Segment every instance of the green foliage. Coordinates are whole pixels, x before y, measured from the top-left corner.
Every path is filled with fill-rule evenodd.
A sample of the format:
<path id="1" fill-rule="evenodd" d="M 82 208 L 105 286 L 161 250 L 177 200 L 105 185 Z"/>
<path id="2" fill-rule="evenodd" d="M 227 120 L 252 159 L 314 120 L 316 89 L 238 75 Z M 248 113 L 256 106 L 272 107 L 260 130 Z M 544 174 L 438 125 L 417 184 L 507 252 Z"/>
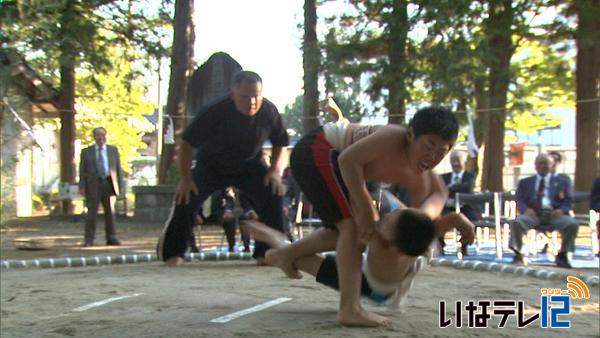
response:
<path id="1" fill-rule="evenodd" d="M 510 113 L 507 122 L 507 127 L 527 133 L 532 133 L 542 128 L 559 126 L 561 120 L 545 112 L 550 108 L 564 107 L 573 108 L 575 89 L 573 60 L 550 46 L 534 41 L 528 41 L 523 43 L 517 52 L 512 63 L 513 81 L 509 95 L 509 109 Z"/>
<path id="2" fill-rule="evenodd" d="M 112 64 L 116 66 L 105 74 L 95 75 L 88 71 L 82 71 L 78 74 L 77 89 L 78 102 L 76 119 L 77 139 L 81 140 L 82 146 L 94 144 L 92 129 L 102 126 L 107 129 L 107 143 L 117 146 L 121 156 L 121 163 L 124 168 L 127 164 L 128 157 L 139 156 L 138 149 L 143 149 L 147 145 L 140 140 L 143 133 L 153 131 L 153 125 L 148 123 L 143 114 L 151 114 L 154 108 L 153 103 L 144 98 L 146 90 L 144 83 L 139 79 L 126 79 L 131 72 L 131 65 L 124 60 L 118 52 L 112 52 Z"/>
<path id="3" fill-rule="evenodd" d="M 298 95 L 292 104 L 288 105 L 284 108 L 284 112 L 282 114 L 281 113 L 284 125 L 288 131 L 288 134 L 292 137 L 301 136 L 303 133 L 302 119 L 303 115 L 303 95 Z"/>
<path id="4" fill-rule="evenodd" d="M 398 41 L 391 41 L 394 37 L 394 25 L 397 21 L 396 11 L 402 10 L 401 2 L 389 1 L 342 1 L 346 5 L 337 7 L 346 9 L 326 18 L 328 30 L 323 38 L 322 49 L 325 56 L 322 66 L 328 92 L 336 93 L 340 90 L 349 92 L 349 88 L 360 91 L 354 95 L 367 94 L 371 101 L 372 105 L 363 107 L 358 110 L 364 113 L 368 112 L 377 113 L 383 104 L 388 107 L 389 91 L 397 87 L 403 91 L 412 86 L 411 82 L 407 81 L 410 75 L 402 76 L 402 74 L 408 74 L 411 67 L 409 60 L 400 64 L 390 59 L 390 46 L 396 45 Z M 398 54 L 403 59 L 405 50 L 401 47 Z M 334 83 L 335 76 L 342 80 Z M 406 49 L 410 49 L 410 41 L 406 41 L 409 45 Z M 404 39 L 400 38 L 400 42 L 405 43 Z M 346 78 L 354 83 L 349 83 Z"/>
<path id="5" fill-rule="evenodd" d="M 530 112 L 528 111 L 513 115 L 510 120 L 508 120 L 506 124 L 508 128 L 523 132 L 530 134 L 535 132 L 541 129 L 555 127 L 559 126 L 562 121 L 550 113 L 542 112 Z"/>
<path id="6" fill-rule="evenodd" d="M 142 114 L 150 114 L 153 110 L 152 104 L 143 98 L 146 90 L 142 82 L 142 76 L 154 67 L 153 63 L 169 54 L 169 49 L 163 43 L 171 32 L 171 14 L 163 9 L 172 9 L 172 0 L 163 0 L 161 6 L 156 2 L 133 0 L 88 1 L 84 0 L 39 0 L 33 1 L 12 1 L 0 2 L 0 38 L 2 43 L 11 48 L 15 48 L 43 76 L 51 80 L 56 87 L 60 86 L 60 67 L 73 65 L 76 71 L 76 84 L 77 136 L 84 146 L 93 142 L 91 129 L 103 125 L 109 133 L 108 142 L 117 146 L 121 154 L 123 167 L 127 163 L 126 159 L 137 154 L 137 149 L 145 147 L 141 140 L 141 132 L 149 129 Z M 43 124 L 59 129 L 58 120 L 43 120 Z"/>
<path id="7" fill-rule="evenodd" d="M 354 1 L 339 1 L 347 4 L 326 18 L 327 31 L 322 33 L 323 73 L 328 91 L 335 93 L 348 87 L 343 81 L 331 79 L 352 79 L 358 86 L 361 95 L 367 93 L 371 100 L 362 110 L 363 115 L 366 111 L 377 111 L 383 106 L 387 106 L 389 83 L 394 80 L 403 83 L 410 99 L 408 103 L 414 107 L 432 103 L 450 106 L 460 111 L 473 110 L 480 104 L 485 104 L 490 89 L 488 81 L 492 57 L 485 32 L 496 30 L 488 21 L 490 3 L 464 0 L 440 1 L 413 1 L 407 6 L 408 20 L 406 50 L 407 60 L 401 65 L 402 69 L 393 73 L 385 73 L 390 65 L 389 50 L 393 44 L 390 38 L 393 10 L 398 8 L 398 1 Z M 538 126 L 548 127 L 560 123 L 548 115 L 540 114 L 550 107 L 564 107 L 565 103 L 573 100 L 574 92 L 573 69 L 573 54 L 568 54 L 570 23 L 562 14 L 550 19 L 539 17 L 546 10 L 564 10 L 565 4 L 533 0 L 514 3 L 513 41 L 517 49 L 511 65 L 511 76 L 507 108 L 508 114 L 507 127 L 527 131 Z M 459 114 L 461 123 L 466 123 L 465 114 Z"/>
<path id="8" fill-rule="evenodd" d="M 60 64 L 71 63 L 93 69 L 95 74 L 106 71 L 111 67 L 110 49 L 119 46 L 128 52 L 121 55 L 129 61 L 139 60 L 136 65 L 137 69 L 131 68 L 132 76 L 138 75 L 150 68 L 150 61 L 166 57 L 168 53 L 168 47 L 163 45 L 161 41 L 172 41 L 164 38 L 170 33 L 170 14 L 162 10 L 172 6 L 150 6 L 148 1 L 130 0 L 87 1 L 81 0 L 45 0 L 43 1 L 10 1 L 0 2 L 0 41 L 16 49 L 43 74 L 54 76 L 55 84 L 59 84 L 58 68 Z M 68 56 L 60 52 L 65 50 L 69 52 Z M 162 0 L 163 4 L 172 2 Z"/>
<path id="9" fill-rule="evenodd" d="M 474 106 L 474 95 L 476 83 L 483 81 L 487 74 L 487 70 L 484 65 L 485 55 L 482 49 L 483 36 L 482 27 L 483 8 L 476 3 L 469 1 L 453 1 L 425 2 L 422 7 L 423 13 L 422 25 L 428 29 L 419 44 L 419 60 L 416 64 L 416 70 L 419 75 L 416 85 L 411 93 L 411 97 L 418 102 L 428 102 L 453 106 L 463 110 L 469 106 Z"/>
<path id="10" fill-rule="evenodd" d="M 36 211 L 40 211 L 44 209 L 46 207 L 43 200 L 41 196 L 37 194 L 33 194 L 32 197 L 32 201 L 33 209 Z"/>

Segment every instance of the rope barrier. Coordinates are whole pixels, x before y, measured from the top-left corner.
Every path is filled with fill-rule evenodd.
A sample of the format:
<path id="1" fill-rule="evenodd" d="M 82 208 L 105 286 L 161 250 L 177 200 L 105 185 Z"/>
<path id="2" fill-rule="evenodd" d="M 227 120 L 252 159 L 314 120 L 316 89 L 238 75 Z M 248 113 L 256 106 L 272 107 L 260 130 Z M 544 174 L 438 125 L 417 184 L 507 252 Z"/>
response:
<path id="1" fill-rule="evenodd" d="M 526 276 L 548 280 L 566 280 L 567 276 L 573 276 L 573 273 L 547 270 L 542 267 L 521 266 L 492 262 L 486 262 L 474 260 L 444 259 L 446 258 L 432 258 L 429 263 L 433 266 L 437 266 L 450 267 L 463 270 L 467 270 L 487 272 L 496 272 L 512 274 L 519 276 Z M 579 277 L 586 283 L 590 285 L 600 285 L 600 278 L 595 275 L 580 275 Z"/>
<path id="2" fill-rule="evenodd" d="M 495 107 L 491 108 L 480 108 L 470 110 L 474 113 L 493 112 L 497 111 L 510 110 L 510 107 Z M 367 115 L 364 117 L 399 117 L 410 116 L 415 115 L 406 113 L 404 114 L 400 114 L 394 113 L 390 114 L 383 113 L 385 114 L 377 114 Z M 564 102 L 564 104 L 571 103 L 575 104 L 582 103 L 593 103 L 600 102 L 600 98 L 589 98 L 591 99 L 586 99 Z M 171 116 L 172 119 L 192 119 L 197 115 L 173 115 L 165 114 L 165 116 Z M 114 116 L 130 116 L 125 113 L 103 112 L 103 115 Z M 65 109 L 57 109 L 57 112 L 73 112 L 77 114 L 77 110 Z M 299 117 L 299 120 L 313 119 L 317 119 L 320 117 L 309 116 L 311 117 Z M 466 114 L 467 110 L 455 110 L 454 113 L 459 114 Z M 0 101 L 0 105 L 6 105 L 6 103 Z M 78 114 L 82 115 L 83 115 L 83 112 Z"/>
<path id="3" fill-rule="evenodd" d="M 35 268 L 52 268 L 98 266 L 103 265 L 126 264 L 133 264 L 158 261 L 157 254 L 136 254 L 108 256 L 70 257 L 23 260 L 4 260 L 0 261 L 0 269 Z M 472 260 L 466 260 L 439 258 L 434 258 L 429 261 L 431 266 L 451 267 L 456 269 L 486 272 L 496 272 L 512 274 L 519 276 L 526 276 L 548 280 L 565 280 L 567 276 L 572 276 L 573 273 L 548 270 L 540 267 L 532 267 L 518 266 L 493 262 L 487 262 Z M 196 260 L 201 261 L 219 261 L 242 260 L 251 260 L 253 256 L 249 253 L 239 252 L 234 253 L 226 252 L 213 252 L 209 253 L 187 253 L 184 259 L 189 262 Z M 585 283 L 595 286 L 600 285 L 600 277 L 595 275 L 581 275 L 580 277 Z"/>
<path id="4" fill-rule="evenodd" d="M 25 260 L 4 260 L 0 261 L 0 269 L 6 269 L 29 268 L 52 268 L 75 267 L 96 266 L 103 265 L 126 264 L 133 264 L 158 261 L 157 254 L 136 254 L 109 256 L 68 257 Z M 187 253 L 184 259 L 189 262 L 196 260 L 201 261 L 239 260 L 252 260 L 252 254 L 248 253 L 213 252 L 209 253 Z"/>

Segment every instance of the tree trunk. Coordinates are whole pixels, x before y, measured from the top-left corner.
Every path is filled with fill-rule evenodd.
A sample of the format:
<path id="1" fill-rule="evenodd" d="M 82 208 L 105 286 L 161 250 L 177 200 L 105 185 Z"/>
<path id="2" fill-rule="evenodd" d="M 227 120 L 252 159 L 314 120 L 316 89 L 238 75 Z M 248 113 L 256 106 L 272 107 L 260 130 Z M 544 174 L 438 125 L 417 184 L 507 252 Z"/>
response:
<path id="1" fill-rule="evenodd" d="M 305 0 L 304 7 L 304 33 L 303 56 L 303 62 L 304 74 L 303 78 L 304 84 L 303 109 L 303 132 L 306 133 L 316 128 L 319 124 L 317 116 L 319 110 L 318 105 L 318 72 L 320 60 L 320 55 L 316 33 L 317 21 L 316 0 Z"/>
<path id="2" fill-rule="evenodd" d="M 485 144 L 482 179 L 482 189 L 493 191 L 503 191 L 504 145 L 507 94 L 510 77 L 510 60 L 514 51 L 511 26 L 514 18 L 514 11 L 509 0 L 494 0 L 489 2 L 489 17 L 486 24 L 486 30 L 489 52 L 486 56 L 489 67 L 489 93 L 488 93 L 490 109 L 484 113 L 487 119 L 486 123 L 488 127 L 485 137 Z"/>
<path id="3" fill-rule="evenodd" d="M 577 150 L 574 191 L 590 191 L 594 178 L 600 175 L 599 152 L 599 104 L 598 99 L 600 92 L 600 19 L 600 3 L 596 1 L 580 1 L 575 2 L 579 20 L 577 34 L 576 96 L 577 101 L 576 108 L 576 146 Z M 576 206 L 577 212 L 590 207 L 586 204 L 585 206 Z"/>
<path id="4" fill-rule="evenodd" d="M 60 28 L 63 38 L 60 44 L 60 94 L 58 102 L 61 126 L 60 133 L 60 182 L 72 184 L 76 182 L 75 158 L 74 147 L 76 126 L 75 128 L 75 86 L 76 82 L 75 73 L 75 58 L 76 48 L 69 37 L 72 30 L 70 24 L 75 20 L 76 12 L 72 7 L 71 2 L 66 2 L 66 6 L 63 10 Z M 71 200 L 64 200 L 62 203 L 62 212 L 69 215 L 75 209 Z"/>
<path id="5" fill-rule="evenodd" d="M 72 184 L 76 182 L 75 173 L 75 156 L 74 152 L 75 130 L 74 108 L 75 94 L 75 77 L 74 66 L 72 65 L 61 65 L 60 69 L 61 79 L 61 92 L 59 102 L 60 120 L 61 124 L 60 135 L 60 181 Z M 62 204 L 62 212 L 66 214 L 72 213 L 73 209 L 73 205 L 71 200 L 65 200 Z"/>
<path id="6" fill-rule="evenodd" d="M 479 165 L 479 159 L 481 155 L 481 151 L 487 130 L 486 121 L 487 123 L 485 112 L 488 107 L 487 101 L 488 98 L 485 94 L 485 80 L 482 78 L 477 78 L 474 86 L 475 108 L 475 114 L 473 114 L 473 121 L 476 143 L 480 150 L 474 158 L 469 157 L 466 164 L 466 170 L 473 172 L 476 175 L 477 179 L 476 187 L 481 189 L 481 168 Z"/>
<path id="7" fill-rule="evenodd" d="M 172 118 L 174 125 L 175 134 L 177 138 L 186 126 L 186 117 L 185 102 L 188 82 L 191 71 L 191 58 L 193 54 L 194 27 L 192 18 L 193 12 L 193 0 L 176 0 L 175 4 L 174 27 L 174 34 L 171 58 L 171 70 L 166 111 Z M 163 151 L 161 155 L 159 171 L 159 184 L 172 183 L 168 182 L 168 171 L 174 161 L 175 155 L 175 144 L 165 144 L 163 139 Z"/>
<path id="8" fill-rule="evenodd" d="M 405 81 L 407 61 L 406 60 L 406 42 L 409 27 L 407 9 L 407 1 L 403 0 L 394 0 L 393 7 L 392 17 L 389 24 L 390 29 L 388 59 L 389 57 L 389 65 L 387 74 L 384 74 L 389 92 L 388 102 L 386 104 L 389 113 L 388 120 L 388 124 L 405 124 L 405 107 L 408 94 L 406 88 Z"/>

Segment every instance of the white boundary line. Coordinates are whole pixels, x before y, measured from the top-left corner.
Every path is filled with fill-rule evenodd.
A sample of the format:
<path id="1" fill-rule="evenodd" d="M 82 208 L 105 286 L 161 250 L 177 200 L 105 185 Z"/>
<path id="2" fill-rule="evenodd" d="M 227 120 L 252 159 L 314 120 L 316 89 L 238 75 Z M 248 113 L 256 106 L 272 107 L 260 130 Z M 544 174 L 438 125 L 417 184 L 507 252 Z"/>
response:
<path id="1" fill-rule="evenodd" d="M 101 306 L 106 304 L 112 302 L 119 300 L 128 298 L 135 297 L 142 295 L 144 293 L 136 293 L 136 294 L 117 297 L 109 298 L 101 301 L 95 302 L 76 308 L 71 311 L 76 312 L 80 312 L 85 311 L 92 308 Z"/>
<path id="2" fill-rule="evenodd" d="M 242 316 L 252 313 L 257 312 L 276 305 L 292 300 L 292 298 L 282 297 L 267 302 L 262 304 L 261 304 L 239 311 L 220 317 L 211 320 L 208 322 L 215 323 L 225 323 Z"/>

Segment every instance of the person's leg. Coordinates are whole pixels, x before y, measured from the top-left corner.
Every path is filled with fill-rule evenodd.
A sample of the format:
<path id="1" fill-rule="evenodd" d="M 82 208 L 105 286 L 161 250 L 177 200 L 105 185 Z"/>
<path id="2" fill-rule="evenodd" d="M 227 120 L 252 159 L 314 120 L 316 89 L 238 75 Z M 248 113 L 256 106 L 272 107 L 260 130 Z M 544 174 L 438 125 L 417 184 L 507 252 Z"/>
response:
<path id="1" fill-rule="evenodd" d="M 295 262 L 295 266 L 301 271 L 309 274 L 315 277 L 317 282 L 339 291 L 339 281 L 336 262 L 335 255 L 327 255 L 325 258 L 318 254 L 314 254 L 298 258 Z M 272 257 L 270 253 L 289 246 L 286 242 L 286 236 L 256 220 L 245 220 L 240 223 L 240 227 L 255 239 L 266 243 L 273 248 L 267 251 L 267 258 Z M 312 234 L 317 238 L 332 248 L 335 246 L 338 235 L 337 231 L 324 229 L 316 229 Z M 361 289 L 361 294 L 367 296 L 372 292 L 364 276 L 362 276 Z"/>
<path id="2" fill-rule="evenodd" d="M 182 262 L 186 251 L 188 247 L 189 241 L 192 231 L 192 227 L 194 220 L 195 211 L 202 201 L 201 197 L 206 197 L 210 194 L 206 194 L 200 195 L 192 194 L 188 204 L 177 204 L 174 201 L 171 211 L 164 228 L 161 234 L 157 248 L 157 252 L 159 260 L 167 262 L 167 265 L 177 265 Z"/>
<path id="3" fill-rule="evenodd" d="M 88 193 L 86 196 L 86 203 L 87 211 L 85 223 L 84 236 L 84 245 L 93 245 L 95 237 L 96 227 L 96 221 L 99 203 L 100 203 L 99 198 L 97 193 L 95 194 Z"/>
<path id="4" fill-rule="evenodd" d="M 227 220 L 223 219 L 221 223 L 225 233 L 228 244 L 228 248 L 229 252 L 233 252 L 234 250 L 236 239 L 235 237 L 236 233 L 235 220 Z"/>
<path id="5" fill-rule="evenodd" d="M 332 229 L 318 228 L 306 236 L 296 241 L 291 244 L 277 249 L 269 250 L 266 255 L 266 260 L 267 264 L 279 267 L 289 278 L 301 278 L 301 274 L 297 270 L 295 266 L 295 261 L 300 258 L 310 256 L 314 254 L 329 251 L 336 249 L 338 238 L 338 232 Z"/>
<path id="6" fill-rule="evenodd" d="M 101 195 L 101 200 L 103 208 L 104 213 L 105 225 L 105 233 L 107 245 L 111 245 L 120 244 L 117 239 L 116 234 L 115 219 L 115 215 L 113 212 L 113 200 L 111 197 L 110 190 L 112 190 L 111 183 L 104 179 L 100 187 Z"/>
<path id="7" fill-rule="evenodd" d="M 335 290 L 339 290 L 339 280 L 337 272 L 337 264 L 335 255 L 329 254 L 324 257 L 320 255 L 313 255 L 299 258 L 296 262 L 297 268 L 301 271 L 309 274 L 315 277 L 316 282 L 320 283 Z M 372 294 L 372 290 L 364 274 L 362 274 L 361 281 L 361 295 L 367 297 Z"/>
<path id="8" fill-rule="evenodd" d="M 244 248 L 244 252 L 250 252 L 250 234 L 241 227 L 241 222 L 240 224 L 240 233 Z"/>
<path id="9" fill-rule="evenodd" d="M 267 168 L 260 162 L 250 163 L 246 165 L 245 172 L 240 175 L 238 182 L 235 186 L 251 201 L 261 222 L 274 229 L 283 233 L 283 213 L 282 198 L 272 193 L 271 188 L 264 185 L 264 178 L 267 172 Z M 255 246 L 253 256 L 259 262 L 264 259 L 265 252 L 269 247 L 263 242 L 259 241 L 255 241 Z"/>
<path id="10" fill-rule="evenodd" d="M 298 269 L 299 270 L 315 277 L 317 282 L 338 290 L 339 290 L 339 284 L 337 276 L 337 266 L 335 263 L 335 256 L 331 255 L 328 255 L 329 260 L 333 260 L 333 264 L 328 264 L 326 268 L 322 265 L 327 259 L 319 255 L 318 254 L 302 257 L 296 260 L 295 264 Z"/>
<path id="11" fill-rule="evenodd" d="M 190 252 L 195 253 L 199 253 L 200 251 L 200 249 L 198 247 L 196 240 L 195 229 L 197 225 L 198 224 L 194 224 L 191 229 L 190 237 L 189 242 Z"/>
<path id="12" fill-rule="evenodd" d="M 337 223 L 351 219 L 350 205 L 347 197 L 347 190 L 343 184 L 337 161 L 338 152 L 334 150 L 326 140 L 322 129 L 317 129 L 302 138 L 295 146 L 290 156 L 290 165 L 293 177 L 299 189 L 303 191 L 305 197 L 310 200 L 322 221 L 323 227 L 296 241 L 284 250 L 270 252 L 272 263 L 279 267 L 291 278 L 299 278 L 300 275 L 294 266 L 294 261 L 299 258 L 321 252 L 334 250 L 337 243 L 337 234 L 335 228 Z M 321 231 L 334 233 L 331 241 L 323 241 Z"/>
<path id="13" fill-rule="evenodd" d="M 360 295 L 362 275 L 361 270 L 362 246 L 358 241 L 356 236 L 355 225 L 353 219 L 347 219 L 337 224 L 339 235 L 336 248 L 337 268 L 339 279 L 340 302 L 337 320 L 339 324 L 347 326 L 372 326 L 385 325 L 390 322 L 387 318 L 370 312 L 363 309 L 360 302 Z"/>
<path id="14" fill-rule="evenodd" d="M 286 238 L 284 234 L 267 226 L 267 225 L 257 220 L 242 220 L 240 223 L 240 230 L 245 233 L 256 241 L 260 241 L 265 243 L 272 248 L 280 248 L 285 246 Z"/>
<path id="15" fill-rule="evenodd" d="M 567 215 L 563 215 L 559 217 L 550 221 L 550 225 L 555 228 L 559 231 L 561 235 L 562 243 L 559 253 L 565 255 L 569 252 L 573 252 L 575 247 L 575 240 L 577 236 L 579 226 L 577 221 L 573 218 Z"/>
<path id="16" fill-rule="evenodd" d="M 229 184 L 217 179 L 205 173 L 198 172 L 197 166 L 194 173 L 194 180 L 198 189 L 198 194 L 190 193 L 190 201 L 186 204 L 177 204 L 173 201 L 173 206 L 170 214 L 161 233 L 157 247 L 157 253 L 159 260 L 164 261 L 170 266 L 175 266 L 182 262 L 189 243 L 190 238 L 197 211 L 205 200 L 215 191 L 225 187 Z"/>
<path id="17" fill-rule="evenodd" d="M 246 228 L 242 227 L 242 221 L 257 221 L 259 217 L 256 213 L 252 204 L 245 195 L 240 192 L 238 194 L 238 198 L 240 205 L 242 208 L 242 215 L 240 215 L 238 219 L 239 223 L 239 229 L 241 237 L 244 247 L 244 252 L 250 252 L 250 243 L 251 235 Z M 266 224 L 259 222 L 263 226 L 269 228 Z M 262 241 L 260 238 L 258 241 Z"/>
<path id="18" fill-rule="evenodd" d="M 235 220 L 235 216 L 234 212 L 235 204 L 234 198 L 230 194 L 229 189 L 225 189 L 223 192 L 224 209 L 223 210 L 223 221 L 233 221 Z"/>
<path id="19" fill-rule="evenodd" d="M 309 274 L 315 277 L 317 282 L 339 291 L 339 280 L 337 272 L 337 265 L 335 255 L 327 255 L 326 257 L 316 254 L 311 255 L 298 258 L 295 262 L 296 267 L 301 271 Z M 273 248 L 267 251 L 267 257 L 273 257 L 268 254 L 278 249 L 284 248 L 290 245 L 286 241 L 286 236 L 258 221 L 254 220 L 245 220 L 240 223 L 240 227 L 255 239 L 265 242 Z M 335 246 L 338 235 L 337 231 L 322 229 L 318 229 L 312 233 L 332 247 Z M 367 296 L 372 292 L 363 274 L 361 285 L 361 294 Z"/>
<path id="20" fill-rule="evenodd" d="M 522 239 L 525 234 L 531 229 L 539 225 L 539 221 L 536 216 L 535 218 L 527 215 L 523 214 L 518 216 L 513 222 L 510 227 L 510 243 L 509 248 L 513 250 L 517 255 L 522 256 L 522 251 L 521 253 L 522 245 Z"/>
<path id="21" fill-rule="evenodd" d="M 319 108 L 324 111 L 329 113 L 334 121 L 340 121 L 344 119 L 343 113 L 339 107 L 332 98 L 328 98 L 319 102 Z"/>

